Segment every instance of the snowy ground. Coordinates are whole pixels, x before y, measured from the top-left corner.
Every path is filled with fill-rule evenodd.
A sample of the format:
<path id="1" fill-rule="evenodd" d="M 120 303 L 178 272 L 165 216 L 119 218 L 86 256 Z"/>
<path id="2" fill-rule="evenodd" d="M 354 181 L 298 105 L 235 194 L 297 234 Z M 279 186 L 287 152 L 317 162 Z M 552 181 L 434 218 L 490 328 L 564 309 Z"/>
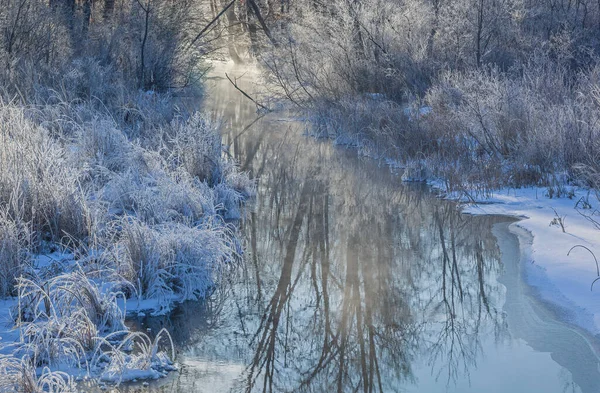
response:
<path id="1" fill-rule="evenodd" d="M 524 189 L 508 189 L 496 192 L 493 197 L 465 206 L 464 213 L 476 215 L 507 215 L 521 219 L 508 227 L 518 235 L 524 257 L 522 263 L 527 264 L 525 269 L 526 281 L 535 289 L 542 300 L 554 306 L 564 320 L 583 328 L 595 335 L 600 334 L 600 280 L 591 288 L 592 283 L 599 275 L 594 256 L 600 259 L 600 229 L 583 215 L 592 215 L 597 221 L 600 217 L 595 209 L 600 207 L 597 199 L 585 190 L 573 190 L 574 196 L 550 199 L 546 188 L 528 188 Z M 582 209 L 581 197 L 590 201 L 591 208 Z M 556 219 L 558 214 L 564 222 L 564 232 Z"/>

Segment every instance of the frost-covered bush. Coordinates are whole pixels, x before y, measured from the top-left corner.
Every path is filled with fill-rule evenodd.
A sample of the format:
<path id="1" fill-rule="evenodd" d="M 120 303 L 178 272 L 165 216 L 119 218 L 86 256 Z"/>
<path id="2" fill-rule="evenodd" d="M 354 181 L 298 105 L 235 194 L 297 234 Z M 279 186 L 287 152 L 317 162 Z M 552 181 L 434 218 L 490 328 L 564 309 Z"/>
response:
<path id="1" fill-rule="evenodd" d="M 294 6 L 296 14 L 286 22 L 279 45 L 267 54 L 260 54 L 271 81 L 282 89 L 283 96 L 304 107 L 317 108 L 326 100 L 329 105 L 341 99 L 375 93 L 384 95 L 390 99 L 398 101 L 414 91 L 424 91 L 432 74 L 431 64 L 426 57 L 433 13 L 431 3 L 423 1 L 401 2 L 384 0 L 367 6 L 350 6 L 340 1 L 331 1 L 315 7 L 307 2 Z"/>
<path id="2" fill-rule="evenodd" d="M 546 184 L 549 176 L 566 170 L 572 176 L 576 174 L 575 168 L 597 161 L 597 141 L 600 136 L 597 119 L 598 107 L 591 92 L 594 88 L 594 71 L 582 75 L 577 83 L 573 83 L 565 68 L 545 62 L 541 59 L 535 59 L 517 72 L 503 73 L 493 69 L 467 72 L 453 72 L 445 74 L 429 91 L 427 101 L 433 108 L 431 116 L 427 116 L 424 127 L 437 130 L 439 137 L 443 139 L 448 156 L 462 157 L 463 164 L 472 167 L 476 176 L 473 180 L 494 187 L 505 185 Z M 496 175 L 484 170 L 486 163 L 495 168 Z"/>

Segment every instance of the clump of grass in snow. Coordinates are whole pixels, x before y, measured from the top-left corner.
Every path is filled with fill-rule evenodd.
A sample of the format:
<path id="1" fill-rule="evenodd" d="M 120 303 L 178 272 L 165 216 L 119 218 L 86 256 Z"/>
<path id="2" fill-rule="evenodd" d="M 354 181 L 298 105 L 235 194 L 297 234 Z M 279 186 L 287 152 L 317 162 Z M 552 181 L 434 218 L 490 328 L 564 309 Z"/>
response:
<path id="1" fill-rule="evenodd" d="M 16 326 L 20 329 L 21 342 L 18 346 L 18 353 L 31 359 L 35 366 L 54 366 L 67 365 L 73 367 L 79 367 L 87 362 L 87 353 L 95 349 L 97 337 L 102 334 L 125 330 L 124 314 L 116 303 L 117 294 L 100 292 L 97 286 L 80 271 L 62 274 L 43 283 L 38 283 L 30 279 L 20 278 L 18 286 L 19 292 L 19 301 L 16 312 Z"/>
<path id="2" fill-rule="evenodd" d="M 20 278 L 18 286 L 19 292 L 19 302 L 18 323 L 22 323 L 34 321 L 41 319 L 62 318 L 68 318 L 77 313 L 83 312 L 100 331 L 112 332 L 124 329 L 124 313 L 116 304 L 116 298 L 123 295 L 119 293 L 103 293 L 80 269 L 73 272 L 62 274 L 40 284 L 28 278 Z"/>
<path id="3" fill-rule="evenodd" d="M 20 297 L 17 324 L 21 332 L 21 340 L 17 345 L 13 355 L 0 359 L 0 381 L 11 387 L 13 373 L 41 367 L 57 367 L 69 370 L 84 370 L 85 375 L 100 376 L 102 380 L 117 383 L 133 379 L 158 378 L 175 369 L 173 344 L 168 331 L 162 329 L 153 340 L 142 332 L 129 332 L 124 324 L 124 314 L 118 307 L 116 301 L 118 294 L 105 294 L 100 292 L 98 287 L 79 270 L 56 277 L 42 284 L 21 277 L 19 284 Z M 40 377 L 27 374 L 27 384 L 33 386 L 44 386 L 51 391 L 62 391 L 61 379 L 65 387 L 70 386 L 70 378 L 59 379 L 63 374 L 50 374 L 45 376 L 45 370 Z M 165 341 L 170 345 L 170 353 L 160 350 L 160 344 Z M 16 362 L 21 357 L 21 363 Z"/>
<path id="4" fill-rule="evenodd" d="M 116 243 L 114 255 L 118 271 L 125 278 L 135 287 L 137 296 L 141 299 L 150 298 L 159 300 L 164 307 L 174 296 L 183 300 L 196 299 L 205 295 L 208 288 L 214 284 L 221 266 L 235 256 L 234 248 L 228 243 L 232 235 L 225 225 L 215 225 L 210 221 L 197 226 L 178 224 L 151 226 L 140 221 L 133 217 L 125 217 L 120 222 L 120 240 Z"/>
<path id="5" fill-rule="evenodd" d="M 171 359 L 175 356 L 173 343 L 170 335 L 166 329 L 161 329 L 153 340 L 146 334 L 139 332 L 128 333 L 116 346 L 109 341 L 110 336 L 103 339 L 102 344 L 94 355 L 92 366 L 102 368 L 101 380 L 106 382 L 119 383 L 136 379 L 155 379 L 166 376 L 167 372 L 177 370 Z M 160 344 L 163 340 L 167 342 L 170 354 L 160 350 Z"/>
<path id="6" fill-rule="evenodd" d="M 13 356 L 2 355 L 0 358 L 0 392 L 5 393 L 19 392 L 20 393 L 74 393 L 77 391 L 75 383 L 72 377 L 62 372 L 53 372 L 49 368 L 45 367 L 39 375 L 34 367 L 30 363 L 25 360 L 19 359 Z"/>

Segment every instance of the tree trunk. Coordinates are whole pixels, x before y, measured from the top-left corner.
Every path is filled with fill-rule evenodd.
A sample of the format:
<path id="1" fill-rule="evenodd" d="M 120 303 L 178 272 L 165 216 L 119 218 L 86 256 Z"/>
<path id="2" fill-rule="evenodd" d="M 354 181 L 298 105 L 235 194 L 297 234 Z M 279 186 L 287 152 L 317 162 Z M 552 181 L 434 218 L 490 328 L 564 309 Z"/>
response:
<path id="1" fill-rule="evenodd" d="M 83 9 L 83 18 L 82 33 L 83 37 L 86 37 L 89 29 L 89 25 L 91 20 L 91 1 L 93 0 L 84 0 Z"/>
<path id="2" fill-rule="evenodd" d="M 230 57 L 235 64 L 243 64 L 242 60 L 238 54 L 235 43 L 235 26 L 238 22 L 237 16 L 236 16 L 234 7 L 229 7 L 225 13 L 228 23 L 228 49 Z"/>
<path id="3" fill-rule="evenodd" d="M 114 11 L 115 0 L 105 0 L 104 3 L 103 15 L 105 20 L 110 19 Z"/>
<path id="4" fill-rule="evenodd" d="M 144 33 L 141 45 L 140 52 L 141 59 L 140 60 L 140 79 L 139 84 L 141 88 L 146 89 L 145 72 L 145 49 L 148 35 L 149 25 L 150 7 L 150 3 L 148 2 L 145 9 L 144 7 L 143 9 L 145 13 L 145 18 Z"/>

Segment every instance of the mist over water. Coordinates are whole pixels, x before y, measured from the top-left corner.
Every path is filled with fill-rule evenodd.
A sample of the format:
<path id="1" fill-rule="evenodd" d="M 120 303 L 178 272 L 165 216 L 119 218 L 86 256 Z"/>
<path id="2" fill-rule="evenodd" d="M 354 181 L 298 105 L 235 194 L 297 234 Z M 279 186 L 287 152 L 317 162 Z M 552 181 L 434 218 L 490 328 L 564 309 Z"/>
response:
<path id="1" fill-rule="evenodd" d="M 462 215 L 456 204 L 438 199 L 423 186 L 402 184 L 400 178 L 373 160 L 357 157 L 356 152 L 302 135 L 306 126 L 276 113 L 257 119 L 256 106 L 233 88 L 220 67 L 216 67 L 205 106 L 224 122 L 223 142 L 245 171 L 258 180 L 258 194 L 242 223 L 245 252 L 242 263 L 228 268 L 227 278 L 205 302 L 182 304 L 170 317 L 133 321 L 142 329 L 169 328 L 177 347 L 181 371 L 149 387 L 130 385 L 120 391 L 203 392 L 381 392 L 572 392 L 591 393 L 600 391 L 598 360 L 587 337 L 556 320 L 556 316 L 540 304 L 522 281 L 517 238 L 508 232 L 508 219 L 497 217 L 473 217 Z M 240 85 L 252 92 L 252 69 L 241 78 Z M 228 74 L 243 75 L 243 69 L 227 69 Z"/>

